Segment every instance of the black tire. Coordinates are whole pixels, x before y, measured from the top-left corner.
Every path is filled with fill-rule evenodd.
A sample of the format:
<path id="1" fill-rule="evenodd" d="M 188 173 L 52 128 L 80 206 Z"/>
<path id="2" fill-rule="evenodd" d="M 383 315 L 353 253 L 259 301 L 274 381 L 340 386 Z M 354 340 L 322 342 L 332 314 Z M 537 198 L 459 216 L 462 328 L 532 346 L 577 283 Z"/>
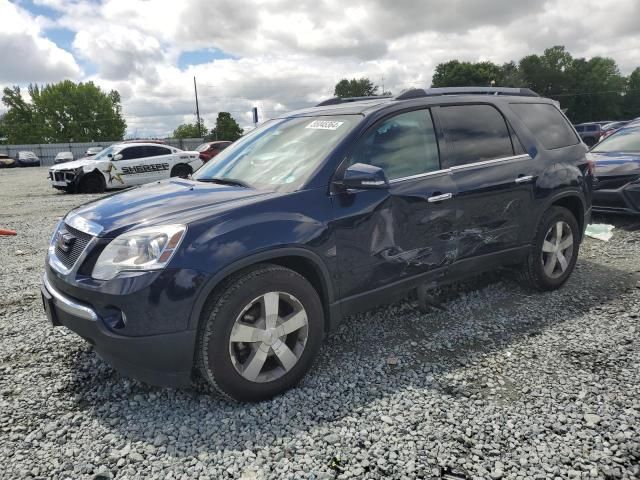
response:
<path id="1" fill-rule="evenodd" d="M 105 190 L 105 185 L 103 177 L 97 173 L 91 173 L 84 176 L 81 180 L 78 189 L 78 193 L 88 193 L 86 194 L 103 193 Z"/>
<path id="2" fill-rule="evenodd" d="M 581 234 L 578 222 L 572 212 L 563 207 L 553 206 L 544 213 L 538 226 L 526 261 L 522 268 L 521 279 L 535 289 L 545 291 L 557 289 L 565 283 L 571 274 L 578 258 Z M 543 246 L 547 237 L 559 222 L 565 225 L 563 232 L 566 233 L 566 228 L 570 229 L 572 237 L 571 256 L 567 262 L 566 269 L 562 271 L 562 266 L 559 261 L 554 270 L 555 274 L 549 275 L 545 270 L 545 261 L 551 253 L 543 252 Z"/>
<path id="3" fill-rule="evenodd" d="M 198 334 L 197 351 L 198 370 L 206 382 L 224 396 L 232 400 L 254 402 L 268 399 L 283 392 L 297 384 L 310 368 L 321 346 L 324 330 L 324 319 L 322 303 L 314 287 L 303 277 L 294 271 L 277 265 L 261 264 L 242 271 L 231 277 L 213 292 L 203 312 Z M 278 378 L 262 382 L 247 380 L 234 364 L 238 359 L 230 340 L 237 318 L 246 319 L 242 314 L 251 312 L 245 309 L 264 294 L 273 295 L 269 292 L 281 292 L 285 295 L 278 297 L 278 309 L 282 304 L 282 299 L 293 296 L 305 310 L 307 320 L 305 344 L 300 352 L 296 363 Z M 270 347 L 266 347 L 270 355 L 258 371 L 270 365 L 275 369 L 284 370 L 275 353 Z M 252 344 L 239 344 L 244 348 L 264 346 L 264 343 L 257 342 Z M 290 336 L 281 337 L 289 344 Z M 254 320 L 256 325 L 263 319 Z"/>
<path id="4" fill-rule="evenodd" d="M 192 172 L 192 171 L 191 167 L 185 164 L 178 164 L 173 167 L 169 176 L 174 177 L 187 178 Z"/>

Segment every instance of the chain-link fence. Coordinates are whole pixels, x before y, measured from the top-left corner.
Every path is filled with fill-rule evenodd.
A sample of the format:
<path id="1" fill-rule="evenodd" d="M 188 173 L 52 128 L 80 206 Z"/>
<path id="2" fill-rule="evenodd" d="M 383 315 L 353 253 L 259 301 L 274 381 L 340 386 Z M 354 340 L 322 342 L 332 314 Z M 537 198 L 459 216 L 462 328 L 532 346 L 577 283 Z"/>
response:
<path id="1" fill-rule="evenodd" d="M 114 141 L 108 141 L 104 142 L 72 143 L 44 144 L 8 145 L 0 145 L 0 154 L 5 154 L 15 159 L 20 151 L 27 151 L 32 152 L 41 159 L 41 166 L 49 166 L 54 164 L 54 160 L 57 154 L 61 152 L 72 152 L 74 159 L 79 159 L 85 156 L 87 149 L 91 147 L 100 147 L 105 148 L 113 144 L 122 142 Z M 193 150 L 205 140 L 201 138 L 179 139 L 172 138 L 162 140 L 168 145 L 185 150 Z"/>

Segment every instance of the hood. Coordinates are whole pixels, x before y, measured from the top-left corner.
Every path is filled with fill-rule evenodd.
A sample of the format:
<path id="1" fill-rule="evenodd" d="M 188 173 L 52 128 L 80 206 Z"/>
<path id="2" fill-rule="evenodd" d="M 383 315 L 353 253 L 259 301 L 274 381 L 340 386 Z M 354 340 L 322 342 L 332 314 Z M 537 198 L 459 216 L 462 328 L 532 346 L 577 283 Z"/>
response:
<path id="1" fill-rule="evenodd" d="M 88 167 L 92 168 L 98 166 L 101 162 L 88 158 L 83 158 L 78 160 L 68 161 L 53 165 L 49 170 L 63 170 L 74 169 L 82 167 L 84 168 Z"/>
<path id="2" fill-rule="evenodd" d="M 640 153 L 603 152 L 601 153 L 590 152 L 588 155 L 589 159 L 595 161 L 596 165 L 595 175 L 596 177 L 636 175 L 640 175 Z"/>
<path id="3" fill-rule="evenodd" d="M 238 206 L 281 195 L 277 193 L 239 187 L 172 178 L 170 179 L 137 187 L 93 201 L 72 210 L 71 214 L 99 225 L 101 229 L 100 237 L 113 237 L 138 226 L 177 223 L 186 224 L 204 217 L 223 213 Z"/>

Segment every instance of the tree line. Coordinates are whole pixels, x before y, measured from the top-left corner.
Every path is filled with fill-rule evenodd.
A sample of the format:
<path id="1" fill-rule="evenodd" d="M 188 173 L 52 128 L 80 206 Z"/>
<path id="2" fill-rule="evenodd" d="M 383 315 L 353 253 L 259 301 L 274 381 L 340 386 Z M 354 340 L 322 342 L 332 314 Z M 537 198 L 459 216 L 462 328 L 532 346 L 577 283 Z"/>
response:
<path id="1" fill-rule="evenodd" d="M 500 65 L 490 62 L 468 62 L 452 60 L 436 65 L 431 87 L 485 86 L 495 86 L 529 88 L 541 95 L 559 101 L 562 108 L 574 123 L 603 120 L 633 119 L 640 116 L 640 67 L 636 68 L 628 77 L 622 75 L 614 59 L 597 56 L 587 60 L 583 58 L 575 58 L 562 46 L 555 46 L 545 50 L 542 55 L 533 54 L 526 56 L 517 62 L 513 61 Z M 379 87 L 366 77 L 352 80 L 343 79 L 335 85 L 334 95 L 341 97 L 352 97 L 377 95 Z"/>

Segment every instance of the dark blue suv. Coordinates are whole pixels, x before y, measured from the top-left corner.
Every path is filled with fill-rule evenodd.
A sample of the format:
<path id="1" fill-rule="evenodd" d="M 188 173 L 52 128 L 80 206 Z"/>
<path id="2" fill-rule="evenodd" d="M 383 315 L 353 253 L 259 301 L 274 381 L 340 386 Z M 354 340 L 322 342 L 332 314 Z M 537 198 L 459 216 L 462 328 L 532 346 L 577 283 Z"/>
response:
<path id="1" fill-rule="evenodd" d="M 591 208 L 592 167 L 585 157 L 586 148 L 556 105 L 528 90 L 491 88 L 410 90 L 395 98 L 333 99 L 267 122 L 227 148 L 188 179 L 175 178 L 139 187 L 77 207 L 60 222 L 50 242 L 42 291 L 45 308 L 52 325 L 65 325 L 94 345 L 97 353 L 121 372 L 157 385 L 187 385 L 196 374 L 228 397 L 248 402 L 269 398 L 295 385 L 310 367 L 324 337 L 345 316 L 406 295 L 411 290 L 443 285 L 490 269 L 515 266 L 536 289 L 549 290 L 560 287 L 572 273 Z"/>

